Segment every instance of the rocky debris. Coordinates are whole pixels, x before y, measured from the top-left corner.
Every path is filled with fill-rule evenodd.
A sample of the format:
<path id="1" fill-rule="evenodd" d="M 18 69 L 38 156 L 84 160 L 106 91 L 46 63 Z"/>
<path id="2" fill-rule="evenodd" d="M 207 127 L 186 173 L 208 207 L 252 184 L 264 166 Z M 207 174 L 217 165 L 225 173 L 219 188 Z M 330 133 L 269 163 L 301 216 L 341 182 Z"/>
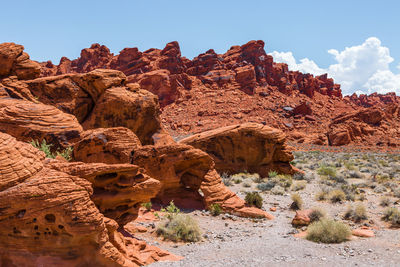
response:
<path id="1" fill-rule="evenodd" d="M 360 237 L 374 237 L 375 235 L 373 231 L 374 230 L 366 229 L 359 228 L 357 229 L 353 229 L 352 231 L 352 235 Z"/>
<path id="2" fill-rule="evenodd" d="M 48 164 L 48 167 L 67 173 L 71 175 L 81 177 L 89 181 L 93 187 L 93 194 L 91 198 L 100 211 L 107 217 L 116 221 L 121 227 L 137 218 L 141 203 L 148 202 L 160 191 L 160 182 L 148 176 L 145 171 L 137 166 L 129 164 L 114 164 L 92 163 L 84 163 L 80 162 L 68 163 L 54 161 Z"/>
<path id="3" fill-rule="evenodd" d="M 289 162 L 294 159 L 290 149 L 285 143 L 285 134 L 281 131 L 264 125 L 253 123 L 248 123 L 244 124 L 228 126 L 208 131 L 180 140 L 181 144 L 189 144 L 206 152 L 212 157 L 215 162 L 216 169 L 220 173 L 225 172 L 231 174 L 247 171 L 251 173 L 257 173 L 263 177 L 267 177 L 269 172 L 274 170 L 280 173 L 285 173 L 292 174 L 296 172 L 295 168 L 291 166 Z"/>
<path id="4" fill-rule="evenodd" d="M 244 201 L 226 187 L 214 167 L 214 163 L 211 157 L 206 153 L 200 150 L 184 144 L 171 144 L 160 146 L 144 146 L 134 151 L 132 158 L 132 164 L 143 167 L 151 177 L 155 178 L 161 182 L 161 189 L 157 196 L 153 199 L 154 203 L 164 206 L 168 204 L 172 199 L 176 205 L 185 208 L 192 208 L 203 209 L 214 203 L 218 203 L 225 211 L 242 216 L 253 217 L 263 217 L 271 219 L 274 217 L 264 211 L 250 207 L 245 207 Z"/>
<path id="5" fill-rule="evenodd" d="M 160 259 L 180 259 L 175 256 L 145 244 L 132 238 L 125 237 L 117 231 L 118 227 L 116 222 L 103 216 L 90 198 L 93 192 L 90 181 L 49 168 L 43 162 L 44 154 L 28 144 L 17 141 L 9 135 L 0 133 L 0 171 L 1 175 L 0 184 L 0 248 L 0 262 L 5 266 L 57 265 L 62 266 L 92 265 L 101 266 L 137 266 L 150 263 Z"/>
<path id="6" fill-rule="evenodd" d="M 4 98 L 0 98 L 0 131 L 11 135 L 21 141 L 29 142 L 33 140 L 41 140 L 46 139 L 47 143 L 53 144 L 52 149 L 69 146 L 79 138 L 82 128 L 74 116 L 64 113 L 55 107 L 23 100 Z"/>
<path id="7" fill-rule="evenodd" d="M 112 128 L 99 128 L 83 132 L 79 141 L 74 144 L 74 149 L 73 151 L 75 160 L 90 163 L 100 162 L 109 164 L 124 163 L 130 163 L 131 153 L 141 146 L 141 143 L 137 136 L 129 129 L 122 127 L 114 127 Z"/>
<path id="8" fill-rule="evenodd" d="M 396 118 L 388 118 L 385 113 L 385 112 L 378 108 L 369 108 L 342 114 L 333 119 L 329 127 L 327 135 L 330 145 L 335 146 L 347 145 L 353 142 L 366 142 L 372 135 L 375 141 L 374 145 L 379 145 L 396 146 L 400 144 L 399 142 L 392 139 L 394 137 L 400 135 L 397 130 L 390 127 L 395 122 Z M 392 136 L 385 136 L 390 132 Z M 382 141 L 386 139 L 386 144 Z"/>
<path id="9" fill-rule="evenodd" d="M 24 46 L 13 43 L 2 43 L 0 46 L 0 79 L 10 76 L 17 76 L 19 79 L 24 80 L 33 79 L 39 77 L 41 68 L 38 63 L 29 59 L 29 55 L 27 53 L 23 52 Z"/>
<path id="10" fill-rule="evenodd" d="M 293 114 L 298 115 L 298 114 L 306 116 L 306 115 L 310 115 L 312 114 L 312 110 L 311 105 L 309 102 L 304 102 L 298 105 L 292 110 Z"/>

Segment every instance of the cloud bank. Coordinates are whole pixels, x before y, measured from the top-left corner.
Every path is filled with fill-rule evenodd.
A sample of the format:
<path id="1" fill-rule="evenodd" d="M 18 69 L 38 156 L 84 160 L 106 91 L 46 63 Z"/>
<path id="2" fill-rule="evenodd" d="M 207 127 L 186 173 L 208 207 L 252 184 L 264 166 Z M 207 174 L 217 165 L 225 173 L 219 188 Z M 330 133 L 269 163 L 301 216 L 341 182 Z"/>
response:
<path id="1" fill-rule="evenodd" d="M 340 84 L 344 95 L 355 93 L 360 94 L 370 94 L 374 92 L 382 93 L 395 92 L 400 96 L 400 73 L 395 74 L 390 70 L 389 66 L 394 60 L 390 55 L 390 50 L 386 47 L 382 46 L 381 41 L 375 37 L 369 37 L 363 44 L 346 48 L 342 51 L 331 49 L 326 51 L 333 56 L 336 62 L 325 69 L 321 68 L 313 61 L 307 58 L 301 59 L 298 63 L 291 52 L 280 52 L 274 51 L 269 54 L 273 56 L 274 61 L 288 64 L 289 70 L 297 70 L 306 73 L 311 73 L 315 75 L 320 75 L 328 72 L 328 76 L 333 78 L 335 82 Z M 400 70 L 400 65 L 396 67 Z"/>

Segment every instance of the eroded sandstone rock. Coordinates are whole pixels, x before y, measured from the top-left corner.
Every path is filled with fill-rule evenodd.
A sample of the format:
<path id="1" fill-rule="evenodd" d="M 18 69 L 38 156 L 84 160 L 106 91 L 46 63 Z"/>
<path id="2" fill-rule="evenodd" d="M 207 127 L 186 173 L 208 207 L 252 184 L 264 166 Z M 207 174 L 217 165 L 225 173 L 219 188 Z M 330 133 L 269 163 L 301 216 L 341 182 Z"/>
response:
<path id="1" fill-rule="evenodd" d="M 293 158 L 289 148 L 285 143 L 285 136 L 282 131 L 262 125 L 253 123 L 248 123 L 240 125 L 235 125 L 224 127 L 194 135 L 184 139 L 180 140 L 180 143 L 191 145 L 206 152 L 214 159 L 216 168 L 221 173 L 225 172 L 233 174 L 245 171 L 252 173 L 257 173 L 264 177 L 266 177 L 270 171 L 274 170 L 283 173 L 293 174 L 297 171 L 289 163 Z"/>

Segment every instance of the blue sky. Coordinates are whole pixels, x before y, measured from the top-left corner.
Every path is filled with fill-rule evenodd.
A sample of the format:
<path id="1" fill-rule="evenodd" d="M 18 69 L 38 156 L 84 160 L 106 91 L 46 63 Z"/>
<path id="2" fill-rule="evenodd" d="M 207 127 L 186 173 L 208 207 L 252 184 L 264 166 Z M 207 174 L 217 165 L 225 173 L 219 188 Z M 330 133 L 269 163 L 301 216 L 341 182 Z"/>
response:
<path id="1" fill-rule="evenodd" d="M 400 59 L 400 1 L 374 1 L 366 0 L 340 1 L 233 1 L 218 0 L 186 1 L 131 1 L 125 0 L 103 1 L 45 1 L 21 1 L 3 1 L 0 19 L 0 42 L 14 42 L 23 44 L 32 59 L 40 61 L 51 60 L 57 64 L 61 56 L 72 58 L 78 57 L 81 49 L 87 47 L 96 42 L 107 45 L 115 54 L 125 47 L 138 47 L 142 50 L 154 47 L 163 48 L 167 42 L 177 40 L 180 44 L 183 55 L 191 58 L 211 48 L 222 54 L 232 45 L 243 44 L 253 39 L 265 40 L 267 53 L 278 52 L 290 52 L 297 62 L 304 58 L 314 62 L 322 70 L 332 71 L 331 66 L 338 63 L 338 59 L 327 50 L 336 49 L 339 53 L 347 47 L 361 46 L 370 37 L 376 37 L 380 42 L 379 46 L 388 48 L 390 56 L 393 60 L 387 60 L 387 64 L 382 71 L 390 71 L 394 76 L 395 82 L 385 84 L 400 87 L 400 77 L 395 76 L 399 73 Z M 348 85 L 351 91 L 356 91 L 366 84 L 367 80 Z M 343 82 L 349 82 L 338 76 L 333 71 L 331 76 Z M 309 69 L 302 67 L 289 64 L 291 68 L 299 68 L 305 72 Z M 275 54 L 283 62 L 289 60 L 281 54 Z M 386 73 L 385 79 L 390 79 L 390 74 Z"/>

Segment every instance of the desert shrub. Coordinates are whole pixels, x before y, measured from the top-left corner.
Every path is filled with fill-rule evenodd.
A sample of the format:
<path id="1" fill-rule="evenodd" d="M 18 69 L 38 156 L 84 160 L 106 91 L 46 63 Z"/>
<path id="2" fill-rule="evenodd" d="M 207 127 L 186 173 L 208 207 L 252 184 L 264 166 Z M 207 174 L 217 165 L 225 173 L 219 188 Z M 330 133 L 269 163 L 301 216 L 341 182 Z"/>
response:
<path id="1" fill-rule="evenodd" d="M 273 178 L 277 176 L 279 174 L 275 171 L 271 171 L 268 173 L 268 177 L 271 178 Z"/>
<path id="2" fill-rule="evenodd" d="M 290 175 L 284 175 L 280 174 L 273 178 L 272 181 L 273 181 L 280 186 L 286 189 L 287 188 L 289 188 L 292 184 L 292 176 Z"/>
<path id="3" fill-rule="evenodd" d="M 174 202 L 173 201 L 172 199 L 167 207 L 161 209 L 161 211 L 166 213 L 166 217 L 169 218 L 171 218 L 173 215 L 178 214 L 181 212 L 179 208 L 175 206 Z"/>
<path id="4" fill-rule="evenodd" d="M 334 177 L 336 176 L 336 168 L 332 167 L 333 166 L 322 165 L 318 168 L 317 173 L 320 175 Z"/>
<path id="5" fill-rule="evenodd" d="M 386 197 L 382 197 L 380 200 L 380 206 L 385 207 L 389 206 L 391 203 L 391 202 L 390 198 Z"/>
<path id="6" fill-rule="evenodd" d="M 251 184 L 248 182 L 243 182 L 242 185 L 243 187 L 247 188 L 251 187 Z"/>
<path id="7" fill-rule="evenodd" d="M 221 205 L 217 203 L 214 203 L 209 206 L 209 210 L 211 214 L 211 215 L 216 216 L 220 215 L 222 212 L 223 211 Z"/>
<path id="8" fill-rule="evenodd" d="M 197 222 L 190 216 L 185 214 L 174 213 L 157 227 L 156 233 L 162 236 L 166 239 L 176 242 L 177 241 L 192 242 L 196 242 L 201 240 L 201 232 Z"/>
<path id="9" fill-rule="evenodd" d="M 146 203 L 142 203 L 141 206 L 143 207 L 148 211 L 150 211 L 152 207 L 152 203 L 150 202 L 144 202 Z"/>
<path id="10" fill-rule="evenodd" d="M 223 173 L 220 175 L 225 186 L 231 186 L 233 184 L 232 181 L 232 177 L 230 176 L 226 173 Z"/>
<path id="11" fill-rule="evenodd" d="M 298 210 L 302 208 L 303 205 L 303 201 L 300 195 L 296 193 L 291 195 L 291 198 L 293 202 L 291 203 L 290 208 L 294 210 Z"/>
<path id="12" fill-rule="evenodd" d="M 357 200 L 362 201 L 366 200 L 366 197 L 364 193 L 360 193 L 362 194 L 359 194 Z"/>
<path id="13" fill-rule="evenodd" d="M 73 149 L 72 147 L 68 147 L 65 149 L 60 151 L 60 150 L 55 151 L 57 152 L 53 152 L 52 153 L 51 148 L 53 145 L 54 144 L 47 144 L 47 142 L 44 138 L 40 144 L 38 140 L 32 140 L 30 143 L 31 145 L 40 150 L 44 152 L 47 158 L 55 158 L 58 156 L 60 156 L 64 158 L 68 161 L 71 161 L 72 159 L 72 155 Z"/>
<path id="14" fill-rule="evenodd" d="M 292 190 L 295 191 L 303 190 L 306 186 L 307 185 L 307 181 L 303 180 L 301 181 L 295 181 L 292 185 Z"/>
<path id="15" fill-rule="evenodd" d="M 349 161 L 344 161 L 343 165 L 344 165 L 347 170 L 349 170 L 353 171 L 357 169 L 354 164 L 353 162 Z"/>
<path id="16" fill-rule="evenodd" d="M 265 183 L 261 183 L 257 185 L 257 189 L 261 190 L 262 191 L 268 191 L 272 189 L 275 185 L 275 183 L 271 181 L 269 181 Z"/>
<path id="17" fill-rule="evenodd" d="M 310 220 L 311 223 L 321 220 L 321 219 L 326 217 L 326 211 L 321 208 L 313 208 L 309 216 Z"/>
<path id="18" fill-rule="evenodd" d="M 340 243 L 345 241 L 349 239 L 351 235 L 351 231 L 349 227 L 345 224 L 341 222 L 328 219 L 321 219 L 321 220 L 314 222 L 308 227 L 306 239 L 314 242 L 321 243 Z"/>
<path id="19" fill-rule="evenodd" d="M 254 206 L 258 208 L 261 208 L 263 204 L 263 200 L 261 196 L 256 192 L 248 192 L 245 197 L 245 202 L 250 206 Z"/>
<path id="20" fill-rule="evenodd" d="M 237 178 L 232 181 L 236 184 L 239 184 L 243 181 L 239 178 Z"/>
<path id="21" fill-rule="evenodd" d="M 305 174 L 303 173 L 298 172 L 296 173 L 291 177 L 295 180 L 304 180 L 305 178 Z"/>
<path id="22" fill-rule="evenodd" d="M 394 225 L 399 226 L 400 224 L 400 211 L 396 208 L 394 207 L 390 207 L 392 208 L 387 208 L 384 212 L 384 214 L 382 218 L 385 221 L 391 222 Z"/>
<path id="23" fill-rule="evenodd" d="M 322 189 L 322 190 L 316 193 L 315 198 L 318 201 L 322 201 L 327 199 L 329 194 L 329 191 L 326 189 Z"/>
<path id="24" fill-rule="evenodd" d="M 341 187 L 342 191 L 344 192 L 346 196 L 346 200 L 354 201 L 355 199 L 355 195 L 359 193 L 358 186 L 354 184 L 348 185 L 350 184 L 342 184 Z"/>
<path id="25" fill-rule="evenodd" d="M 344 215 L 345 219 L 353 220 L 354 222 L 358 222 L 368 219 L 367 214 L 365 206 L 363 204 L 359 203 L 360 204 L 356 204 L 353 208 L 353 206 L 349 206 Z"/>
<path id="26" fill-rule="evenodd" d="M 346 199 L 346 195 L 343 191 L 339 189 L 336 189 L 329 192 L 329 198 L 332 203 L 341 202 L 345 200 Z"/>
<path id="27" fill-rule="evenodd" d="M 375 193 L 380 193 L 387 192 L 387 188 L 386 187 L 382 185 L 379 185 L 375 187 L 374 190 Z"/>
<path id="28" fill-rule="evenodd" d="M 278 185 L 276 185 L 271 189 L 271 193 L 275 195 L 283 195 L 285 193 L 285 189 L 282 187 Z"/>

